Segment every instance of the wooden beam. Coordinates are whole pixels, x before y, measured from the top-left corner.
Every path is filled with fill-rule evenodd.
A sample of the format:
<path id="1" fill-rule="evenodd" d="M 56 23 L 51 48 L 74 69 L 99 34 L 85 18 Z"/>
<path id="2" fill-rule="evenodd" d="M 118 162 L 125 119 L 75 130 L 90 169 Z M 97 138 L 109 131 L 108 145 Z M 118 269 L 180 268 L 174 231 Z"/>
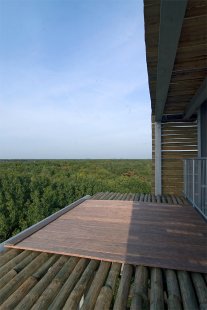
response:
<path id="1" fill-rule="evenodd" d="M 184 17 L 188 0 L 161 0 L 160 9 L 160 26 L 159 37 L 158 56 L 157 73 L 156 94 L 155 117 L 155 121 L 160 122 L 164 111 L 165 104 L 167 97 L 170 82 L 176 54 Z"/>
<path id="2" fill-rule="evenodd" d="M 185 112 L 184 119 L 184 120 L 188 120 L 196 111 L 207 98 L 207 78 L 205 78 L 198 90 L 191 100 Z"/>

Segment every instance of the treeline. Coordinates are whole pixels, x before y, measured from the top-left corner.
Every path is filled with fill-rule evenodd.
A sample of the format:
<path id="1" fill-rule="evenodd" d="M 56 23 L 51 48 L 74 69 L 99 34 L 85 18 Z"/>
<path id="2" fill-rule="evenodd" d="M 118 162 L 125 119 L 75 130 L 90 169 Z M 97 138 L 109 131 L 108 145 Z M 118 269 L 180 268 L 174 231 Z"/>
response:
<path id="1" fill-rule="evenodd" d="M 151 189 L 151 160 L 77 160 L 51 161 L 4 161 L 0 162 L 0 242 L 7 239 L 13 235 L 44 218 L 81 197 L 87 194 L 92 195 L 98 192 L 110 191 L 124 193 L 129 192 L 133 193 L 138 192 L 149 193 Z"/>

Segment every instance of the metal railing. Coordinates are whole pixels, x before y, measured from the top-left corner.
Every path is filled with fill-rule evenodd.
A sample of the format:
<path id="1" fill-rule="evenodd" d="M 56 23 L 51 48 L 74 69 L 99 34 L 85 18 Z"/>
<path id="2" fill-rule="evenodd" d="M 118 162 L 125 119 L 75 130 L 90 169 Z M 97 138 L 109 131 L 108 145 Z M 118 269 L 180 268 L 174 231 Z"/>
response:
<path id="1" fill-rule="evenodd" d="M 184 162 L 184 194 L 185 196 L 192 204 L 204 217 L 207 221 L 207 158 L 196 158 L 194 159 L 185 159 Z"/>

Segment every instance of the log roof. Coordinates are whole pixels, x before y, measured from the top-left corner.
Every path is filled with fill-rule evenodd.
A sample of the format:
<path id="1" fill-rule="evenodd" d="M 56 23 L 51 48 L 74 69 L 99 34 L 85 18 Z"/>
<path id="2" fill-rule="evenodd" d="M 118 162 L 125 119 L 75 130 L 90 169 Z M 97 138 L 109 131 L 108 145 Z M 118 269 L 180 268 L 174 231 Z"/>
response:
<path id="1" fill-rule="evenodd" d="M 167 98 L 164 104 L 164 111 L 163 115 L 167 115 L 184 114 L 193 97 L 199 89 L 207 74 L 207 0 L 188 0 L 180 34 L 170 81 L 168 88 Z M 144 0 L 145 32 L 146 52 L 148 72 L 150 93 L 151 99 L 152 115 L 156 114 L 157 105 L 156 94 L 156 88 L 158 81 L 157 71 L 158 65 L 159 44 L 160 26 L 160 10 L 161 0 Z M 169 35 L 169 43 L 171 39 Z"/>
<path id="2" fill-rule="evenodd" d="M 142 309 L 155 305 L 160 309 L 166 308 L 171 309 L 204 309 L 207 304 L 207 274 L 139 266 L 133 265 L 107 262 L 90 259 L 53 254 L 36 252 L 32 251 L 11 249 L 0 255 L 0 309 L 76 309 L 80 302 L 80 309 L 137 309 L 138 305 Z M 91 199 L 104 199 L 129 200 L 173 204 L 186 204 L 185 198 L 170 195 L 160 196 L 137 194 L 98 193 Z"/>

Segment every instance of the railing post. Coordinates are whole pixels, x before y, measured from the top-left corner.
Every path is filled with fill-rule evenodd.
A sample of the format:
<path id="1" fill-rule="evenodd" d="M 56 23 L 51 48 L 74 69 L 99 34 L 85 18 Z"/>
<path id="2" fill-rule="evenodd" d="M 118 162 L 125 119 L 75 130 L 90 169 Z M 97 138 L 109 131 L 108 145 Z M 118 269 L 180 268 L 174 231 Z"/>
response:
<path id="1" fill-rule="evenodd" d="M 187 181 L 187 164 L 185 159 L 184 162 L 184 195 L 186 198 L 187 194 L 187 183 L 186 185 Z"/>
<path id="2" fill-rule="evenodd" d="M 193 207 L 195 207 L 195 196 L 194 198 L 195 194 L 195 163 L 193 158 Z"/>

